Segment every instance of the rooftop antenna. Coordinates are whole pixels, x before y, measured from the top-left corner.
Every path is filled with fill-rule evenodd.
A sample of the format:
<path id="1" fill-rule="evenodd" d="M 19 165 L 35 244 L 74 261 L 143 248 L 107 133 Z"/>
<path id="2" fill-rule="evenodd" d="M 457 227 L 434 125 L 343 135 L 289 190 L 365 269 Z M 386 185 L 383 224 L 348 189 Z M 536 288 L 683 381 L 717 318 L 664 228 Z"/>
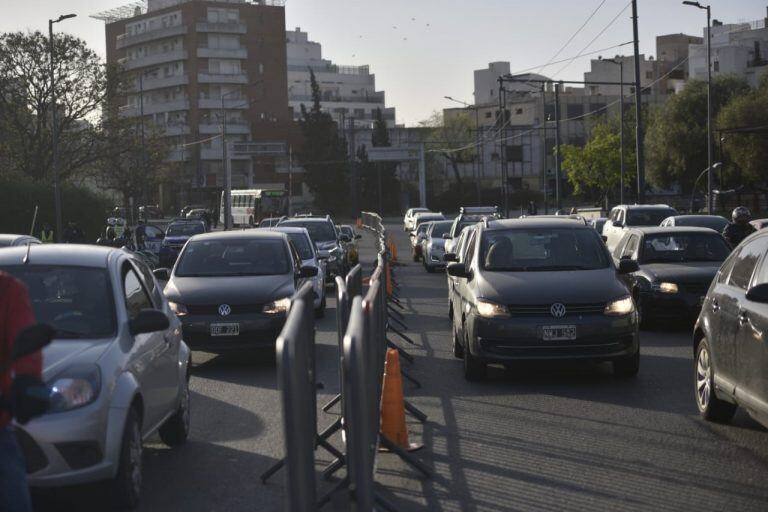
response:
<path id="1" fill-rule="evenodd" d="M 30 252 L 32 243 L 28 241 L 27 246 L 27 250 L 22 262 L 24 265 L 28 264 L 30 260 Z"/>

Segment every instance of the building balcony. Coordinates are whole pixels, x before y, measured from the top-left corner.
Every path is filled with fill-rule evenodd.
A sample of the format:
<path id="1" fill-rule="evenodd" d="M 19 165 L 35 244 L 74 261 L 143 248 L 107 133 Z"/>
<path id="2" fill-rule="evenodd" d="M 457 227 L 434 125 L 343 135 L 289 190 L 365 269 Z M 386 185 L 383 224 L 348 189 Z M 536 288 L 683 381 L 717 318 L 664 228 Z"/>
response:
<path id="1" fill-rule="evenodd" d="M 189 100 L 184 99 L 155 103 L 144 103 L 143 108 L 143 114 L 148 115 L 165 112 L 182 111 L 188 110 L 190 106 Z M 138 106 L 125 106 L 120 108 L 120 115 L 123 117 L 136 117 L 140 115 L 141 111 L 140 107 Z"/>
<path id="2" fill-rule="evenodd" d="M 227 121 L 226 132 L 228 134 L 250 134 L 250 127 L 247 121 L 241 120 L 236 121 Z M 199 130 L 200 134 L 204 134 L 213 135 L 221 133 L 221 125 L 217 122 L 203 121 L 199 126 Z"/>
<path id="3" fill-rule="evenodd" d="M 164 136 L 173 136 L 186 135 L 190 134 L 190 129 L 189 125 L 180 123 L 170 123 L 165 125 L 155 125 L 158 129 L 162 131 Z"/>
<path id="4" fill-rule="evenodd" d="M 175 50 L 173 51 L 149 55 L 134 59 L 123 58 L 118 61 L 121 64 L 128 70 L 157 65 L 169 62 L 182 61 L 188 59 L 188 53 L 184 50 Z"/>
<path id="5" fill-rule="evenodd" d="M 323 95 L 320 102 L 324 104 L 331 103 L 354 103 L 377 104 L 385 104 L 385 96 L 383 92 L 379 94 L 370 94 L 366 96 L 352 96 L 330 95 Z M 289 101 L 294 102 L 311 102 L 313 98 L 309 95 L 289 95 Z"/>
<path id="6" fill-rule="evenodd" d="M 223 156 L 223 152 L 221 147 L 215 147 L 213 148 L 202 148 L 200 152 L 200 159 L 205 160 L 222 161 Z M 252 156 L 248 155 L 239 155 L 231 154 L 231 160 L 250 160 Z"/>
<path id="7" fill-rule="evenodd" d="M 210 22 L 206 20 L 202 20 L 196 23 L 196 32 L 217 33 L 245 34 L 247 30 L 245 24 L 240 22 Z"/>
<path id="8" fill-rule="evenodd" d="M 235 74 L 227 74 L 204 72 L 200 72 L 198 75 L 198 82 L 201 83 L 228 84 L 248 84 L 248 76 L 243 72 Z"/>
<path id="9" fill-rule="evenodd" d="M 169 151 L 165 161 L 176 162 L 180 162 L 188 160 L 190 157 L 190 152 L 180 148 L 176 148 Z"/>
<path id="10" fill-rule="evenodd" d="M 197 52 L 197 56 L 201 58 L 210 58 L 233 59 L 247 59 L 247 50 L 244 48 L 234 48 L 230 49 L 220 48 L 198 47 Z"/>
<path id="11" fill-rule="evenodd" d="M 247 98 L 237 99 L 225 98 L 223 101 L 223 107 L 226 109 L 238 109 L 247 110 L 250 102 Z M 214 98 L 204 99 L 202 98 L 198 100 L 198 108 L 203 109 L 209 109 L 222 110 L 222 100 L 219 98 Z"/>
<path id="12" fill-rule="evenodd" d="M 186 34 L 188 30 L 186 26 L 180 25 L 169 27 L 164 27 L 138 34 L 128 35 L 130 34 L 123 34 L 117 36 L 116 43 L 116 48 L 121 49 L 147 42 Z"/>
<path id="13" fill-rule="evenodd" d="M 190 82 L 187 74 L 174 76 L 154 78 L 144 78 L 140 84 L 137 78 L 134 88 L 134 92 L 138 93 L 142 88 L 145 93 L 147 91 L 183 85 L 186 85 Z"/>

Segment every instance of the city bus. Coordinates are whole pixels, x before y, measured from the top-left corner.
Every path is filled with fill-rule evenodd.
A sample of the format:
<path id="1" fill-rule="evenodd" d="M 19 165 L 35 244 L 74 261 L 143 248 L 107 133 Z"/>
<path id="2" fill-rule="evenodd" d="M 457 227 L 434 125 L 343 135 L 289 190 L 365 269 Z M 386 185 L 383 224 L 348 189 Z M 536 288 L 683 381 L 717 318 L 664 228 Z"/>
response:
<path id="1" fill-rule="evenodd" d="M 279 217 L 287 214 L 288 204 L 287 190 L 244 189 L 246 190 L 231 190 L 231 200 L 232 222 L 233 226 L 256 226 L 263 218 Z M 224 225 L 225 213 L 225 192 L 221 192 L 220 221 Z"/>

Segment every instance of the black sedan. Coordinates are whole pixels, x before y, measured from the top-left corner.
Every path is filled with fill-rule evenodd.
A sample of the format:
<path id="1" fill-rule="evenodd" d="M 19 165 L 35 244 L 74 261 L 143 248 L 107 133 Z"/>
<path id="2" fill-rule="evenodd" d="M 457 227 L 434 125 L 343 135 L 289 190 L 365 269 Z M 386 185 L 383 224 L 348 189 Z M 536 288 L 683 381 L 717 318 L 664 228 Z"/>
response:
<path id="1" fill-rule="evenodd" d="M 628 229 L 612 254 L 616 260 L 633 260 L 638 262 L 639 270 L 628 277 L 643 325 L 647 326 L 660 319 L 693 321 L 698 314 L 703 300 L 718 269 L 731 252 L 729 246 L 720 234 L 708 228 L 682 227 L 641 227 Z"/>

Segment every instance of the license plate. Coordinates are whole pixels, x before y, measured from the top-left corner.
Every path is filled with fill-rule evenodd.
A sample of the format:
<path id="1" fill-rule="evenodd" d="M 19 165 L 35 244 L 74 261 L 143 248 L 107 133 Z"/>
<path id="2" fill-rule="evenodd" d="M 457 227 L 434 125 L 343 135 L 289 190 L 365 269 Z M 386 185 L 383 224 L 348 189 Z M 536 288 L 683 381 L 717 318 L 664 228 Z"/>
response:
<path id="1" fill-rule="evenodd" d="M 557 341 L 576 340 L 576 325 L 563 325 L 561 326 L 546 326 L 542 327 L 542 337 L 544 341 Z"/>
<path id="2" fill-rule="evenodd" d="M 211 336 L 239 336 L 239 323 L 219 323 L 215 324 L 210 324 L 210 332 Z"/>

